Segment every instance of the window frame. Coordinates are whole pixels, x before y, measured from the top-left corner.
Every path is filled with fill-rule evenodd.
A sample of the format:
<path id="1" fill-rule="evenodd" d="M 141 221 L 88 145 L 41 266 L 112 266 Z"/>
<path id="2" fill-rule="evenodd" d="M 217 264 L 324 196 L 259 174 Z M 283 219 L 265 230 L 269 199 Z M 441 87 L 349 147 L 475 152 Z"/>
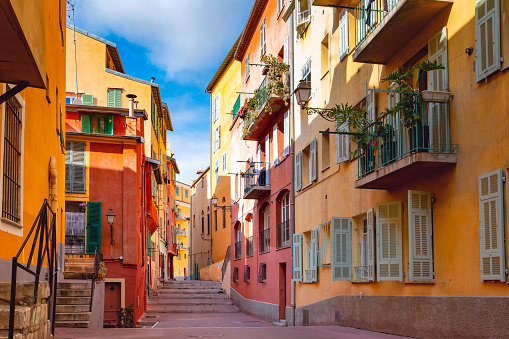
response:
<path id="1" fill-rule="evenodd" d="M 248 53 L 245 60 L 245 81 L 246 83 L 249 79 L 250 75 L 250 52 L 248 52 Z"/>

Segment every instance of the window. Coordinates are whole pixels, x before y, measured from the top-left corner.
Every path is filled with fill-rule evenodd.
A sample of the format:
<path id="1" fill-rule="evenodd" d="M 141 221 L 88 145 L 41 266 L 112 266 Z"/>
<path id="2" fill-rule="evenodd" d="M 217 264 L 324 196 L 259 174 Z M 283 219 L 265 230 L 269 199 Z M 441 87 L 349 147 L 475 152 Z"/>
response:
<path id="1" fill-rule="evenodd" d="M 267 279 L 266 268 L 266 263 L 260 263 L 259 266 L 259 283 L 265 283 Z"/>
<path id="2" fill-rule="evenodd" d="M 86 187 L 86 142 L 70 141 L 66 141 L 66 151 L 65 155 L 66 161 L 66 169 L 65 186 L 66 192 L 77 193 L 85 193 Z"/>
<path id="3" fill-rule="evenodd" d="M 235 284 L 236 283 L 238 282 L 238 267 L 234 267 L 233 271 L 233 275 L 232 280 Z"/>
<path id="4" fill-rule="evenodd" d="M 202 225 L 201 233 L 204 234 L 204 219 L 203 212 L 202 210 L 202 214 L 201 227 Z"/>
<path id="5" fill-rule="evenodd" d="M 292 278 L 294 281 L 298 281 L 302 282 L 302 233 L 295 233 L 297 234 L 293 234 L 293 240 L 292 257 L 293 263 L 292 268 L 293 266 Z"/>
<path id="6" fill-rule="evenodd" d="M 245 283 L 249 283 L 250 281 L 250 265 L 245 265 L 244 270 L 244 281 Z"/>
<path id="7" fill-rule="evenodd" d="M 327 34 L 322 41 L 321 44 L 321 76 L 322 76 L 326 75 L 324 74 L 329 71 L 329 37 Z"/>
<path id="8" fill-rule="evenodd" d="M 270 252 L 270 206 L 268 203 L 264 209 L 263 209 L 261 214 L 260 216 L 260 220 L 262 224 L 260 226 L 260 253 Z"/>
<path id="9" fill-rule="evenodd" d="M 279 154 L 278 135 L 278 128 L 277 124 L 273 126 L 273 147 L 274 159 L 273 164 L 274 166 L 278 165 L 279 161 Z"/>
<path id="10" fill-rule="evenodd" d="M 219 182 L 219 159 L 216 159 L 215 162 L 214 171 L 215 179 L 215 183 L 218 184 Z"/>
<path id="11" fill-rule="evenodd" d="M 318 262 L 318 266 L 323 267 L 330 266 L 331 262 L 330 231 L 330 227 L 331 221 L 326 221 L 328 222 L 321 223 L 318 228 L 317 251 Z"/>
<path id="12" fill-rule="evenodd" d="M 475 23 L 476 57 L 476 78 L 477 82 L 481 81 L 501 68 L 501 41 L 500 34 L 501 30 L 500 19 L 501 14 L 500 7 L 500 0 L 477 0 L 475 4 Z"/>
<path id="13" fill-rule="evenodd" d="M 212 103 L 212 121 L 214 122 L 218 120 L 219 119 L 220 105 L 220 94 L 217 94 L 213 100 Z"/>
<path id="14" fill-rule="evenodd" d="M 322 138 L 321 136 L 322 142 L 322 158 L 321 156 L 322 162 L 322 170 L 324 170 L 329 167 L 330 167 L 330 146 L 329 139 L 330 137 L 329 130 L 328 128 L 325 132 L 327 133 L 322 133 Z"/>
<path id="15" fill-rule="evenodd" d="M 266 17 L 264 17 L 263 21 L 260 27 L 260 59 L 263 57 L 266 51 L 267 46 L 266 45 Z"/>
<path id="16" fill-rule="evenodd" d="M 492 280 L 505 281 L 504 229 L 503 184 L 503 171 L 500 169 L 495 171 L 479 176 L 479 220 L 480 246 L 481 280 L 485 281 Z"/>
<path id="17" fill-rule="evenodd" d="M 302 73 L 301 78 L 302 80 L 306 80 L 307 83 L 311 84 L 311 58 L 309 58 L 302 68 Z"/>
<path id="18" fill-rule="evenodd" d="M 409 238 L 409 255 L 410 281 L 430 281 L 434 279 L 433 254 L 433 241 L 431 193 L 427 192 L 412 191 L 408 191 L 408 216 Z"/>
<path id="19" fill-rule="evenodd" d="M 285 1 L 286 0 L 278 0 L 277 5 L 278 5 L 277 10 L 278 15 L 280 14 L 284 7 Z"/>
<path id="20" fill-rule="evenodd" d="M 309 21 L 310 17 L 310 9 L 309 0 L 297 0 L 297 8 L 298 14 L 297 21 L 297 25 L 299 25 Z"/>
<path id="21" fill-rule="evenodd" d="M 225 174 L 226 174 L 227 170 L 227 154 L 225 151 L 222 155 L 222 173 Z"/>
<path id="22" fill-rule="evenodd" d="M 207 235 L 210 235 L 211 228 L 210 225 L 210 213 L 208 213 L 207 216 Z"/>
<path id="23" fill-rule="evenodd" d="M 111 116 L 93 115 L 81 114 L 81 132 L 84 133 L 104 134 L 113 135 L 113 117 Z"/>
<path id="24" fill-rule="evenodd" d="M 2 163 L 3 174 L 2 185 L 2 218 L 10 221 L 22 227 L 23 199 L 23 183 L 24 151 L 24 101 L 20 95 L 15 95 L 7 100 L 3 106 L 3 128 L 2 132 L 3 136 L 2 141 L 3 146 L 1 155 L 3 156 Z M 10 232 L 22 236 L 22 228 L 13 228 Z M 11 89 L 7 86 L 4 86 L 4 93 Z M 11 229 L 9 224 L 4 227 Z"/>
<path id="25" fill-rule="evenodd" d="M 333 217 L 331 220 L 331 232 L 332 240 L 331 238 L 332 250 L 332 281 L 341 280 L 351 280 L 351 245 L 350 234 L 351 222 L 349 218 L 343 218 Z"/>
<path id="26" fill-rule="evenodd" d="M 289 155 L 290 151 L 290 139 L 289 141 L 290 135 L 289 116 L 289 112 L 286 112 L 284 116 L 284 137 L 283 135 L 284 141 L 284 146 L 283 144 L 284 149 L 284 153 L 285 157 Z"/>
<path id="27" fill-rule="evenodd" d="M 122 108 L 122 89 L 114 89 L 110 88 L 109 90 L 108 88 L 107 101 L 108 107 Z"/>
<path id="28" fill-rule="evenodd" d="M 296 180 L 297 190 L 299 190 L 306 186 L 310 184 L 317 179 L 317 158 L 316 154 L 317 142 L 315 137 L 307 147 L 302 150 L 303 151 L 297 153 L 296 160 Z"/>
<path id="29" fill-rule="evenodd" d="M 367 89 L 366 98 L 366 112 L 368 121 L 373 122 L 375 121 L 376 115 L 376 108 L 375 91 L 370 89 Z"/>
<path id="30" fill-rule="evenodd" d="M 249 78 L 250 74 L 250 52 L 249 52 L 245 60 L 245 82 L 247 82 Z"/>
<path id="31" fill-rule="evenodd" d="M 302 239 L 302 264 L 304 276 L 303 277 L 303 281 L 308 282 L 316 282 L 317 280 L 317 229 L 315 228 L 310 231 L 304 232 Z"/>
<path id="32" fill-rule="evenodd" d="M 350 139 L 348 134 L 336 134 L 336 163 L 339 163 L 350 160 Z M 339 127 L 337 132 L 347 132 L 349 131 L 348 126 L 346 123 Z"/>
<path id="33" fill-rule="evenodd" d="M 226 209 L 224 208 L 222 209 L 223 225 L 223 229 L 226 228 Z"/>
<path id="34" fill-rule="evenodd" d="M 187 200 L 188 196 L 188 190 L 184 190 L 185 192 L 185 197 Z"/>
<path id="35" fill-rule="evenodd" d="M 176 196 L 180 196 L 180 187 L 176 187 L 175 190 L 175 192 Z"/>
<path id="36" fill-rule="evenodd" d="M 281 198 L 281 222 L 278 226 L 277 235 L 278 239 L 277 240 L 277 247 L 282 248 L 290 246 L 290 206 L 289 202 L 290 196 L 288 192 Z"/>
<path id="37" fill-rule="evenodd" d="M 220 126 L 217 126 L 214 131 L 213 134 L 213 153 L 214 153 L 219 150 L 220 144 Z"/>
<path id="38" fill-rule="evenodd" d="M 371 209 L 357 220 L 356 230 L 357 242 L 357 265 L 356 265 L 353 279 L 357 281 L 374 281 L 374 258 L 375 244 L 373 222 L 374 214 L 374 210 Z"/>
<path id="39" fill-rule="evenodd" d="M 401 202 L 385 203 L 377 204 L 376 209 L 376 237 L 378 245 L 377 248 L 377 281 L 388 280 L 403 281 L 402 260 L 402 255 L 401 210 Z"/>
<path id="40" fill-rule="evenodd" d="M 89 94 L 84 94 L 81 96 L 82 102 L 82 104 L 86 106 L 93 106 L 94 101 L 93 100 L 93 95 Z"/>
<path id="41" fill-rule="evenodd" d="M 347 9 L 346 9 L 341 12 L 339 19 L 340 37 L 340 43 L 339 41 L 340 49 L 340 60 L 341 60 L 346 56 L 348 55 L 349 51 L 349 44 L 348 23 L 349 13 Z"/>

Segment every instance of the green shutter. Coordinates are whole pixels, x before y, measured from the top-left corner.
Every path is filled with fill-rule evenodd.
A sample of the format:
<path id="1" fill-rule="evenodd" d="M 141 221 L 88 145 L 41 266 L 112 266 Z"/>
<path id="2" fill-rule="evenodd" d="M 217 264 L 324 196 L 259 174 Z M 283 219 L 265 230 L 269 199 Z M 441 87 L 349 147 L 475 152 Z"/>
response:
<path id="1" fill-rule="evenodd" d="M 85 193 L 86 191 L 86 142 L 71 142 L 72 144 L 71 172 L 72 174 L 70 178 L 71 180 L 70 186 L 71 192 L 78 193 Z"/>
<path id="2" fill-rule="evenodd" d="M 93 106 L 93 95 L 87 94 L 83 94 L 81 98 L 82 100 L 83 105 L 92 106 Z"/>
<path id="3" fill-rule="evenodd" d="M 115 91 L 114 89 L 115 95 L 115 106 L 113 107 L 121 108 L 122 106 L 122 90 L 120 89 L 116 89 Z"/>
<path id="4" fill-rule="evenodd" d="M 81 114 L 81 132 L 84 133 L 91 133 L 91 127 L 90 120 L 90 116 L 85 114 Z"/>
<path id="5" fill-rule="evenodd" d="M 113 118 L 112 116 L 108 116 L 105 120 L 105 134 L 113 135 Z"/>
<path id="6" fill-rule="evenodd" d="M 241 106 L 241 100 L 240 95 L 239 95 L 235 103 L 233 110 L 233 118 L 234 120 L 239 111 Z"/>
<path id="7" fill-rule="evenodd" d="M 87 202 L 87 243 L 86 250 L 87 254 L 94 254 L 96 246 L 99 251 L 101 250 L 101 202 Z"/>
<path id="8" fill-rule="evenodd" d="M 331 234 L 332 252 L 332 281 L 343 280 L 347 280 L 351 281 L 351 247 L 350 228 L 351 222 L 349 218 L 343 218 L 333 217 L 331 220 L 331 226 L 330 230 Z"/>
<path id="9" fill-rule="evenodd" d="M 108 107 L 115 107 L 115 90 L 111 89 L 108 89 L 107 104 Z"/>

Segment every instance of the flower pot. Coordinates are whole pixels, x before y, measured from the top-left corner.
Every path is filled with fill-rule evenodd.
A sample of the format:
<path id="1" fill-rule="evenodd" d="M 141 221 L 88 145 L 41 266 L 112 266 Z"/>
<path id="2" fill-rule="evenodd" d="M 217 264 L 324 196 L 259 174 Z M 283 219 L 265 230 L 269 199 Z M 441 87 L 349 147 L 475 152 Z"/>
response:
<path id="1" fill-rule="evenodd" d="M 416 125 L 410 128 L 409 130 L 410 148 L 410 152 L 427 152 L 429 148 L 429 126 L 425 126 L 420 124 L 416 124 Z"/>

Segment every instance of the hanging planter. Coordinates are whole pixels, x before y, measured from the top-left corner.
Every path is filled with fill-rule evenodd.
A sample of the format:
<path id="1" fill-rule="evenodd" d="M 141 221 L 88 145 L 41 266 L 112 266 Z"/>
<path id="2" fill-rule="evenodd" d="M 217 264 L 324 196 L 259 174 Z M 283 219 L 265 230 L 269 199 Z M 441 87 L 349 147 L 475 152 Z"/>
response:
<path id="1" fill-rule="evenodd" d="M 448 101 L 450 97 L 450 92 L 446 91 L 440 91 L 422 90 L 422 95 L 424 102 L 444 103 Z"/>

